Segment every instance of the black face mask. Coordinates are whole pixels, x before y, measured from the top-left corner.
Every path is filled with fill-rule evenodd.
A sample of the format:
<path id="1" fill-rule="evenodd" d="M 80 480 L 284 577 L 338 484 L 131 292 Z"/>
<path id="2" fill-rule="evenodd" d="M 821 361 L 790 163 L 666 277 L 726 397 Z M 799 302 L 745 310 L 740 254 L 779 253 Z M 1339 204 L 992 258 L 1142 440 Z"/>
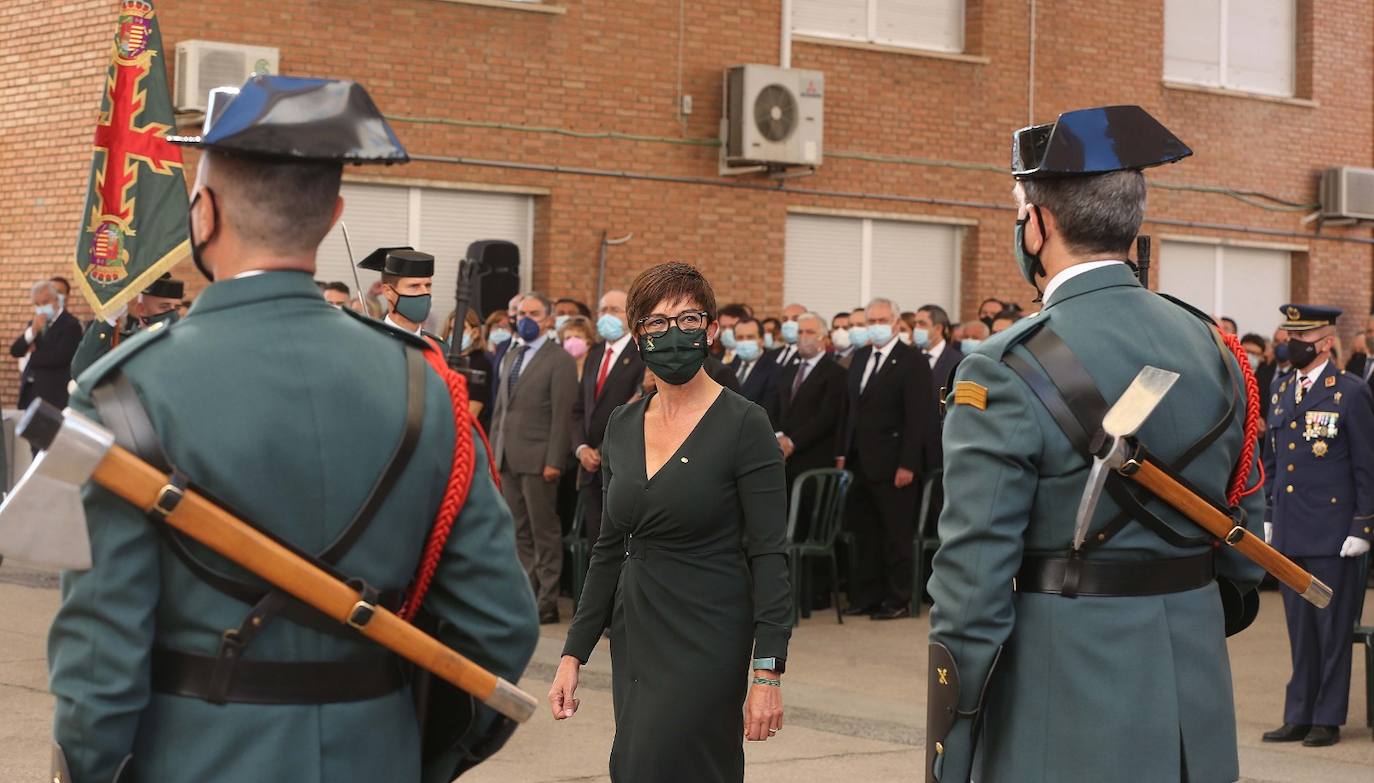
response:
<path id="1" fill-rule="evenodd" d="M 1287 353 L 1291 365 L 1299 370 L 1304 371 L 1314 363 L 1318 354 L 1317 343 L 1290 338 L 1286 345 L 1288 346 Z"/>
<path id="2" fill-rule="evenodd" d="M 643 361 L 656 377 L 672 385 L 682 385 L 691 380 L 700 370 L 707 355 L 706 330 L 689 335 L 674 325 L 662 337 L 643 336 L 639 338 L 639 345 Z"/>
<path id="3" fill-rule="evenodd" d="M 165 322 L 169 326 L 179 320 L 180 316 L 177 310 L 173 309 L 153 316 L 140 319 L 142 326 L 145 328 L 159 322 Z"/>
<path id="4" fill-rule="evenodd" d="M 191 202 L 188 212 L 188 236 L 191 242 L 191 251 L 193 263 L 203 276 L 210 282 L 214 282 L 214 277 L 204 262 L 203 253 L 206 246 L 213 240 L 219 229 L 219 223 L 217 205 L 212 192 L 207 188 L 202 188 Z M 195 243 L 194 220 L 192 216 L 197 202 L 206 192 L 210 193 L 210 203 L 215 222 L 214 228 L 208 238 L 199 244 Z"/>

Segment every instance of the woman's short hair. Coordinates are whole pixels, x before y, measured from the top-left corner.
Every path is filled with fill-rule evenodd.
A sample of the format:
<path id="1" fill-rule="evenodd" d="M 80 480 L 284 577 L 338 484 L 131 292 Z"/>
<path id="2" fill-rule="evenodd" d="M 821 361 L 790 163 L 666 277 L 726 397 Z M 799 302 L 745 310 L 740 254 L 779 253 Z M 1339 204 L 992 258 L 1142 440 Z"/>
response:
<path id="1" fill-rule="evenodd" d="M 660 301 L 682 299 L 690 301 L 708 314 L 709 322 L 717 319 L 717 306 L 714 291 L 711 285 L 696 267 L 680 261 L 671 261 L 651 267 L 636 277 L 629 290 L 627 301 L 627 316 L 633 330 L 640 319 L 651 314 Z"/>
<path id="2" fill-rule="evenodd" d="M 580 315 L 571 315 L 557 331 L 557 335 L 560 341 L 564 340 L 568 331 L 573 330 L 579 330 L 587 336 L 588 342 L 595 342 L 597 334 L 590 319 L 590 318 Z"/>

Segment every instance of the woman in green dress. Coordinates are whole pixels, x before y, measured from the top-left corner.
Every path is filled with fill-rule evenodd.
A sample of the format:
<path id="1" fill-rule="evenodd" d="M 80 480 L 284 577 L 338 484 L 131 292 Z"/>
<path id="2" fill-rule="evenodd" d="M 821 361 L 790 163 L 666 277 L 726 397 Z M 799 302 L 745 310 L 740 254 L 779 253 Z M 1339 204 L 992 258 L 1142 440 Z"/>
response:
<path id="1" fill-rule="evenodd" d="M 601 450 L 605 512 L 581 599 L 549 698 L 556 720 L 575 714 L 578 673 L 606 628 L 610 628 L 616 734 L 610 758 L 611 779 L 620 783 L 736 783 L 744 779 L 743 739 L 762 742 L 783 728 L 780 683 L 790 636 L 790 601 L 785 544 L 786 506 L 783 458 L 764 410 L 713 381 L 701 367 L 715 333 L 716 298 L 707 280 L 691 265 L 669 262 L 642 272 L 630 289 L 627 312 L 645 362 L 657 380 L 657 392 L 614 411 Z"/>

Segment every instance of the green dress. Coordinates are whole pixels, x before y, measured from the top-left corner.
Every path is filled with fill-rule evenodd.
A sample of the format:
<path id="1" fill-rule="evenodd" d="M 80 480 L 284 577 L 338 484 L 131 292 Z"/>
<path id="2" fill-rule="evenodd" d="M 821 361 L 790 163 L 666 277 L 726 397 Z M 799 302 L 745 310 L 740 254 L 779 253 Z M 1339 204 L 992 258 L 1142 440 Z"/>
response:
<path id="1" fill-rule="evenodd" d="M 610 627 L 616 733 L 610 759 L 611 778 L 622 783 L 706 783 L 743 780 L 743 704 L 747 693 L 751 656 L 785 658 L 790 631 L 790 603 L 785 542 L 786 506 L 783 458 L 764 410 L 725 388 L 680 447 L 651 479 L 645 473 L 644 415 L 652 396 L 618 408 L 610 419 L 602 449 L 605 514 L 580 603 L 563 652 L 586 662 L 606 626 Z"/>

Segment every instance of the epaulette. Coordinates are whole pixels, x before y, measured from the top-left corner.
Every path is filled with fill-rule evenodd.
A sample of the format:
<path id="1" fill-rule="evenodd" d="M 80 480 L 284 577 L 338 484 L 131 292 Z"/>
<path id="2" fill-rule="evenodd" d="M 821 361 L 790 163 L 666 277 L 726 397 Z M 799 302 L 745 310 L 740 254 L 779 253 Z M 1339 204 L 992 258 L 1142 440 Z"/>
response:
<path id="1" fill-rule="evenodd" d="M 375 329 L 385 334 L 417 347 L 427 347 L 426 341 L 421 337 L 397 328 L 380 319 L 376 319 L 347 307 L 343 307 L 341 311 L 354 319 Z"/>
<path id="2" fill-rule="evenodd" d="M 124 339 L 120 344 L 96 361 L 77 378 L 78 386 L 89 392 L 112 370 L 116 368 L 150 344 L 159 340 L 171 331 L 166 322 L 157 322 Z"/>
<path id="3" fill-rule="evenodd" d="M 1180 307 L 1201 320 L 1210 326 L 1217 326 L 1216 321 L 1208 314 L 1182 300 L 1168 294 L 1158 292 L 1154 292 L 1159 296 L 1175 305 Z"/>
<path id="4" fill-rule="evenodd" d="M 976 349 L 973 353 L 982 354 L 998 361 L 1011 349 L 1033 335 L 1052 319 L 1049 312 L 1042 310 L 1019 319 L 1006 329 L 992 336 Z"/>

